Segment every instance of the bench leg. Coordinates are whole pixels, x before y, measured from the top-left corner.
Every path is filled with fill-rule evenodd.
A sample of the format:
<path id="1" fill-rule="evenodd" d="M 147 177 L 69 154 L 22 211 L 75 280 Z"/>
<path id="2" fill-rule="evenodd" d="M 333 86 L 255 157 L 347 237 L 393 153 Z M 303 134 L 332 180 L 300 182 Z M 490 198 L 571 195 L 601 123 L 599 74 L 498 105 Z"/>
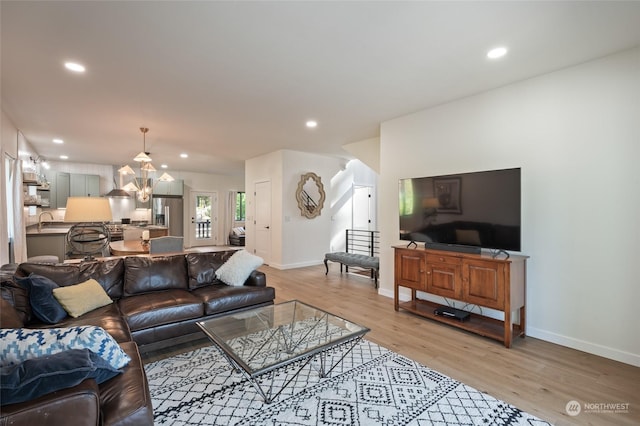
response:
<path id="1" fill-rule="evenodd" d="M 326 259 L 324 259 L 324 263 L 326 271 L 325 274 L 326 276 L 328 273 L 328 260 Z"/>

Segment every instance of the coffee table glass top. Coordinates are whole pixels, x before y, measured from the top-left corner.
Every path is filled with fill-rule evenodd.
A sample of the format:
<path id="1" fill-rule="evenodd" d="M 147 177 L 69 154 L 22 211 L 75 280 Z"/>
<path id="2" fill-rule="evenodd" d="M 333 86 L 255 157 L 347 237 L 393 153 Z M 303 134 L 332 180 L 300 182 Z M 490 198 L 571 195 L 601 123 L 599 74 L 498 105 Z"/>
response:
<path id="1" fill-rule="evenodd" d="M 255 376 L 321 352 L 333 347 L 363 336 L 369 329 L 322 310 L 296 300 L 226 315 L 197 323 L 201 328 L 224 352 L 230 358 L 250 375 Z"/>

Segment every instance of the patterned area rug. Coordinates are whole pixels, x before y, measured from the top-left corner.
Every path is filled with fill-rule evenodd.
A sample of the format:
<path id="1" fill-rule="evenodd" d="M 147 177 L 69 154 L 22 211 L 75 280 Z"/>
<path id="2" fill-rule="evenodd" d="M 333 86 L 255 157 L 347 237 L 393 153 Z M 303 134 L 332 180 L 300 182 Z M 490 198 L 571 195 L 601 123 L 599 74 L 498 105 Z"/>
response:
<path id="1" fill-rule="evenodd" d="M 156 425 L 362 425 L 550 425 L 545 422 L 508 404 L 366 340 L 362 340 L 333 371 L 330 378 L 320 379 L 317 373 L 318 366 L 315 360 L 308 364 L 296 375 L 300 365 L 294 365 L 276 370 L 271 377 L 263 377 L 262 386 L 268 386 L 272 380 L 274 388 L 283 390 L 275 402 L 266 404 L 250 382 L 239 372 L 235 371 L 215 347 L 207 347 L 146 365 Z M 338 348 L 327 355 L 335 362 L 343 356 L 344 348 Z"/>

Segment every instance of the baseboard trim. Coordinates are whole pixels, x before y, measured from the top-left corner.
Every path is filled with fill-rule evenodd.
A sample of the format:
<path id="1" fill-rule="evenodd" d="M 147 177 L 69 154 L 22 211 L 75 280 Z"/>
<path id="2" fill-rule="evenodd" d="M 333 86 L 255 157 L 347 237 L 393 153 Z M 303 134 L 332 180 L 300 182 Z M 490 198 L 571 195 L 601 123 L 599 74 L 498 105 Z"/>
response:
<path id="1" fill-rule="evenodd" d="M 284 264 L 269 263 L 268 266 L 272 267 L 279 270 L 283 270 L 299 268 L 311 266 L 321 265 L 322 264 L 321 260 L 320 262 L 316 261 L 312 261 L 308 262 L 304 262 L 288 264 Z"/>
<path id="2" fill-rule="evenodd" d="M 606 358 L 638 367 L 640 367 L 640 355 L 582 340 L 547 331 L 527 325 L 526 332 L 527 336 L 540 339 L 545 341 Z M 380 288 L 378 292 L 380 295 L 394 299 L 394 294 L 393 290 Z M 401 291 L 399 297 L 400 301 L 406 301 L 410 300 L 410 294 Z"/>
<path id="3" fill-rule="evenodd" d="M 529 326 L 527 326 L 526 332 L 528 336 L 536 338 L 563 346 L 578 350 L 638 367 L 640 367 L 640 355 L 628 352 L 587 341 L 566 336 Z"/>
<path id="4" fill-rule="evenodd" d="M 386 289 L 379 287 L 378 292 L 378 294 L 392 299 L 395 297 L 394 292 L 393 290 Z M 407 297 L 406 296 L 406 300 L 402 300 L 405 299 L 405 298 L 401 296 L 400 299 L 400 301 L 407 301 L 411 298 Z"/>

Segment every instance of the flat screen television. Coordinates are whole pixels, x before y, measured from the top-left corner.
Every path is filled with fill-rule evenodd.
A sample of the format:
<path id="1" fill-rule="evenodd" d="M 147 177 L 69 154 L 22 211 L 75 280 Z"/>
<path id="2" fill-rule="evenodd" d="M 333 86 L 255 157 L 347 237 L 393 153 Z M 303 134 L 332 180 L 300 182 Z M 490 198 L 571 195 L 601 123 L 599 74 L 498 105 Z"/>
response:
<path id="1" fill-rule="evenodd" d="M 424 242 L 426 248 L 473 252 L 480 252 L 481 248 L 509 251 L 521 251 L 521 172 L 520 168 L 507 169 L 404 179 L 399 180 L 399 205 L 400 239 L 415 242 Z"/>

